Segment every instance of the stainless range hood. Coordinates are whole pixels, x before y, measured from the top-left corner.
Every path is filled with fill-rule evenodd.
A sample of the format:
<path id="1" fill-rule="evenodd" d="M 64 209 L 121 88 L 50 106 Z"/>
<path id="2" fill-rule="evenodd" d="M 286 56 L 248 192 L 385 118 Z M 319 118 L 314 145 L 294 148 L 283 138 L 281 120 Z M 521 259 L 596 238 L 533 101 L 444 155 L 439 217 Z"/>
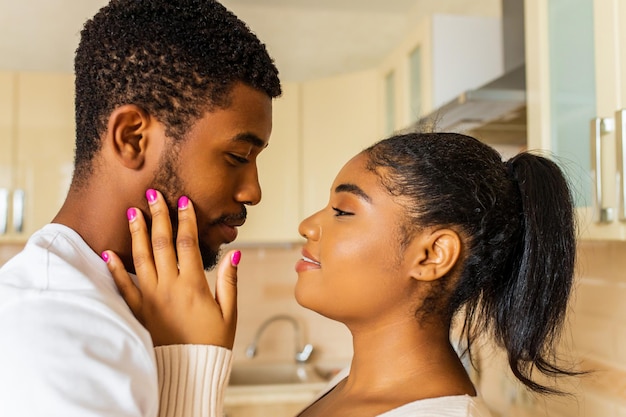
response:
<path id="1" fill-rule="evenodd" d="M 502 0 L 503 54 L 505 73 L 498 78 L 478 88 L 467 91 L 419 120 L 418 128 L 439 131 L 450 131 L 467 133 L 490 144 L 521 145 L 526 144 L 526 82 L 524 48 L 524 0 Z"/>

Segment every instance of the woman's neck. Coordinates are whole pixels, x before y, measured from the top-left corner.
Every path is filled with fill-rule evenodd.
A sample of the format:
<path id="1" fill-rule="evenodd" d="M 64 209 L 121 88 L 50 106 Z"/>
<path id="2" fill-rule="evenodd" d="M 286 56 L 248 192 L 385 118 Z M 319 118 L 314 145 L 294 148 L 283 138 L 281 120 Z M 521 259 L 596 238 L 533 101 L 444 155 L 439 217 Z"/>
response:
<path id="1" fill-rule="evenodd" d="M 353 336 L 353 346 L 354 354 L 351 366 L 350 376 L 346 380 L 343 388 L 355 392 L 372 393 L 384 391 L 396 392 L 400 395 L 415 396 L 414 400 L 425 398 L 462 394 L 475 395 L 475 390 L 461 362 L 449 341 L 449 326 L 442 324 L 419 325 L 414 317 L 403 320 L 397 320 L 391 323 L 351 328 Z"/>

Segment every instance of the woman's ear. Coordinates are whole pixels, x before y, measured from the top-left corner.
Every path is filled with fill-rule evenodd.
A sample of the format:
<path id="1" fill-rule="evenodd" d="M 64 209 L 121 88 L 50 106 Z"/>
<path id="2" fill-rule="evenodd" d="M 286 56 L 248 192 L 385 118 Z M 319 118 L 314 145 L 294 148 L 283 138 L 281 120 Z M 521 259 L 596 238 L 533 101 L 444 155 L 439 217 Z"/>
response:
<path id="1" fill-rule="evenodd" d="M 450 229 L 437 229 L 430 232 L 427 230 L 417 235 L 410 244 L 405 259 L 409 261 L 409 273 L 411 277 L 420 281 L 432 281 L 441 278 L 451 271 L 456 264 L 460 256 L 461 250 L 461 241 L 458 234 L 454 231 Z"/>
<path id="2" fill-rule="evenodd" d="M 144 165 L 146 149 L 148 142 L 148 137 L 147 133 L 150 122 L 150 117 L 148 113 L 137 105 L 127 104 L 116 108 L 109 117 L 106 136 L 107 142 L 111 145 L 114 153 L 124 166 L 130 169 L 139 169 Z"/>

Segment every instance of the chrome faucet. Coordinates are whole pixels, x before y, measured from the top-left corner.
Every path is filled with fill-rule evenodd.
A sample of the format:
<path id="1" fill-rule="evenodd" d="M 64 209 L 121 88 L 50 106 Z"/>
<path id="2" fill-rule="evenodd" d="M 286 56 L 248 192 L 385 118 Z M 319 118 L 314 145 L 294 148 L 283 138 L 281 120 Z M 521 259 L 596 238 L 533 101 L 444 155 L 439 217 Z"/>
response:
<path id="1" fill-rule="evenodd" d="M 256 333 L 252 343 L 247 346 L 246 355 L 249 358 L 256 356 L 258 342 L 265 329 L 273 322 L 283 320 L 292 323 L 295 333 L 295 347 L 296 351 L 295 356 L 296 363 L 302 364 L 306 363 L 310 357 L 314 347 L 310 344 L 303 344 L 303 336 L 299 322 L 291 316 L 283 314 L 279 314 L 266 319 L 259 328 Z"/>

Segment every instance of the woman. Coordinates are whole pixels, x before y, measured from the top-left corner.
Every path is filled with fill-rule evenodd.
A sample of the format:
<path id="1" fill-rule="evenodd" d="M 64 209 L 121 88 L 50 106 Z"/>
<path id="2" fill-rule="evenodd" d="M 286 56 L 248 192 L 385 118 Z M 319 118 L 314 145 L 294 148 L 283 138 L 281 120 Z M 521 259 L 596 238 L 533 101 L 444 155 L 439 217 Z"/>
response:
<path id="1" fill-rule="evenodd" d="M 497 151 L 471 137 L 450 133 L 412 134 L 390 137 L 361 152 L 343 167 L 333 185 L 328 206 L 302 222 L 298 231 L 307 240 L 295 269 L 299 274 L 295 292 L 297 301 L 303 306 L 345 324 L 352 333 L 354 356 L 349 370 L 344 371 L 300 416 L 490 416 L 450 342 L 450 328 L 455 318 L 463 319 L 463 331 L 469 347 L 477 337 L 487 333 L 506 350 L 512 373 L 531 390 L 541 393 L 559 392 L 554 388 L 536 381 L 531 372 L 540 372 L 550 377 L 573 374 L 552 361 L 566 311 L 573 280 L 575 253 L 574 213 L 571 196 L 565 179 L 555 162 L 524 152 L 503 163 Z M 117 282 L 128 288 L 127 275 L 108 262 Z M 149 244 L 144 242 L 142 250 L 149 251 Z"/>

